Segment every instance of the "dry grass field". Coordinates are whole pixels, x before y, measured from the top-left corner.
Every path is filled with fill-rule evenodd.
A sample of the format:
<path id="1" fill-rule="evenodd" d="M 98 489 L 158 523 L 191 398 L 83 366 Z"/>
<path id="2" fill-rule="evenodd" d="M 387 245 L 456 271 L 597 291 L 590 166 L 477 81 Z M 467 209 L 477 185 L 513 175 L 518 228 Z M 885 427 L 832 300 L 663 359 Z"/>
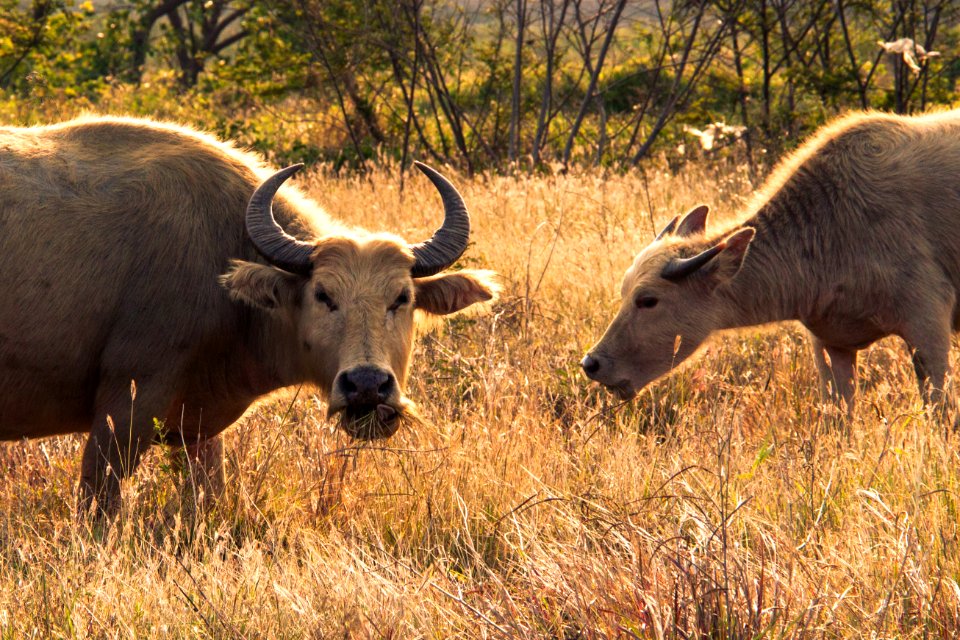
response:
<path id="1" fill-rule="evenodd" d="M 785 326 L 716 339 L 698 359 L 624 406 L 583 379 L 577 361 L 602 331 L 617 306 L 619 279 L 633 256 L 670 216 L 707 201 L 721 218 L 737 212 L 755 187 L 741 170 L 699 167 L 679 173 L 456 178 L 474 215 L 475 241 L 462 263 L 500 271 L 505 293 L 488 315 L 457 318 L 421 332 L 409 393 L 419 403 L 426 422 L 387 441 L 357 444 L 336 431 L 310 389 L 293 390 L 262 404 L 226 433 L 229 490 L 215 510 L 195 517 L 173 453 L 156 447 L 124 491 L 124 512 L 109 531 L 94 531 L 72 517 L 82 437 L 0 444 L 0 627 L 3 638 L 336 638 L 568 638 L 948 637 L 960 634 L 959 439 L 925 416 L 904 346 L 893 339 L 876 344 L 861 357 L 861 400 L 855 419 L 844 425 L 820 402 L 809 344 L 798 328 Z M 402 197 L 395 173 L 376 170 L 364 178 L 334 179 L 317 172 L 300 182 L 334 214 L 357 224 L 420 238 L 436 227 L 441 210 L 432 186 L 419 175 L 409 175 Z"/>

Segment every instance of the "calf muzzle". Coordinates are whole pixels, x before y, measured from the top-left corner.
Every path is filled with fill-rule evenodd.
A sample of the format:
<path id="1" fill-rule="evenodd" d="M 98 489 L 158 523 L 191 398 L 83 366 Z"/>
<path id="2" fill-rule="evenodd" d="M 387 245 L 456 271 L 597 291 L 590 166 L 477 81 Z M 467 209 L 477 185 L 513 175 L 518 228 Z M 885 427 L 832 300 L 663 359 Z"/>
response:
<path id="1" fill-rule="evenodd" d="M 616 367 L 612 366 L 609 357 L 588 353 L 581 361 L 581 367 L 588 378 L 598 382 L 616 393 L 622 400 L 629 400 L 636 396 L 636 392 L 628 379 L 616 377 Z"/>
<path id="2" fill-rule="evenodd" d="M 593 378 L 593 375 L 599 372 L 601 365 L 599 360 L 590 354 L 588 354 L 581 360 L 581 366 L 588 377 Z"/>

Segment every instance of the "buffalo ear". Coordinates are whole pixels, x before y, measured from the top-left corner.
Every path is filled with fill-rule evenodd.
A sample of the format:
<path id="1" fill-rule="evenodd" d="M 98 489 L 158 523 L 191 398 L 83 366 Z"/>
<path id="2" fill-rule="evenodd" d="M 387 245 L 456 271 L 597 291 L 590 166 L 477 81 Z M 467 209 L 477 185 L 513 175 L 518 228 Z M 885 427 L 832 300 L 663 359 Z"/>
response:
<path id="1" fill-rule="evenodd" d="M 455 313 L 477 303 L 489 302 L 495 299 L 499 291 L 499 287 L 493 280 L 494 272 L 482 270 L 461 270 L 461 271 L 424 278 L 415 279 L 415 305 L 417 309 L 432 315 L 446 315 Z"/>
<path id="2" fill-rule="evenodd" d="M 705 233 L 705 227 L 709 209 L 706 205 L 699 205 L 687 213 L 680 222 L 675 232 L 677 236 L 686 237 Z"/>
<path id="3" fill-rule="evenodd" d="M 303 282 L 303 277 L 269 266 L 256 263 L 234 260 L 229 271 L 219 277 L 219 283 L 227 289 L 232 299 L 267 310 L 273 310 L 286 306 L 294 305 L 298 302 Z"/>

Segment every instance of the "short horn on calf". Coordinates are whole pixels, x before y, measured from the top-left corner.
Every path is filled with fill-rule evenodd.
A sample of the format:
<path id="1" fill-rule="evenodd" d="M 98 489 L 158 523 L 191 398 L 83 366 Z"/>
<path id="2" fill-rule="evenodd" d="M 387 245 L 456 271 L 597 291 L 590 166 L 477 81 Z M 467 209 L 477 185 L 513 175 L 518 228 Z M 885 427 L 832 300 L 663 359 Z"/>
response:
<path id="1" fill-rule="evenodd" d="M 690 258 L 679 258 L 671 261 L 664 268 L 661 274 L 662 277 L 668 280 L 676 280 L 681 279 L 693 273 L 705 265 L 725 248 L 724 244 L 720 243 Z"/>

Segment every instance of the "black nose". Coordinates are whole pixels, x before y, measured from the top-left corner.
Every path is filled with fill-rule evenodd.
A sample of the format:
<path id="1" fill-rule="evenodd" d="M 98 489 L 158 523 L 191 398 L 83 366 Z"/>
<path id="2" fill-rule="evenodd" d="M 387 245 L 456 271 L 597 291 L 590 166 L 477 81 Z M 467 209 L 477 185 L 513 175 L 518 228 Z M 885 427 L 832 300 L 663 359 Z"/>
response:
<path id="1" fill-rule="evenodd" d="M 601 365 L 599 360 L 588 354 L 581 360 L 581 366 L 586 374 L 591 377 L 599 371 Z"/>
<path id="2" fill-rule="evenodd" d="M 371 366 L 359 366 L 340 373 L 337 379 L 338 387 L 350 406 L 381 404 L 387 400 L 396 387 L 396 380 L 392 373 L 386 370 Z"/>

